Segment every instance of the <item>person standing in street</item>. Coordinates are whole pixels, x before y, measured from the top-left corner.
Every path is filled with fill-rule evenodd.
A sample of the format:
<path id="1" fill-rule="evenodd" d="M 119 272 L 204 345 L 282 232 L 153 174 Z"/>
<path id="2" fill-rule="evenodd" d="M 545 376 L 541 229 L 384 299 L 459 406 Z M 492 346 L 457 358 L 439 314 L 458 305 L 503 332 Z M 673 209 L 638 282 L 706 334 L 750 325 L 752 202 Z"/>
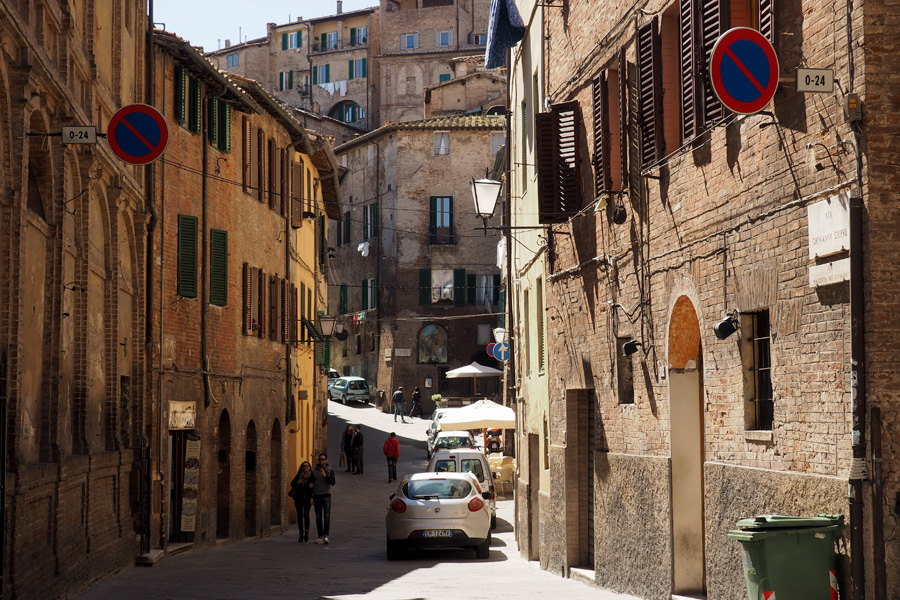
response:
<path id="1" fill-rule="evenodd" d="M 356 469 L 355 474 L 363 474 L 364 470 L 364 460 L 363 456 L 364 450 L 364 437 L 361 430 L 361 425 L 357 424 L 355 427 L 355 434 L 352 442 L 352 446 Z"/>
<path id="2" fill-rule="evenodd" d="M 354 472 L 356 469 L 355 458 L 352 444 L 355 433 L 353 426 L 348 424 L 342 436 L 340 448 L 341 453 L 345 456 L 346 466 L 345 472 Z"/>
<path id="3" fill-rule="evenodd" d="M 330 526 L 332 487 L 335 483 L 335 474 L 327 462 L 327 454 L 321 453 L 318 457 L 318 463 L 311 477 L 312 488 L 312 495 L 316 518 L 316 526 L 318 537 L 315 544 L 328 544 Z"/>
<path id="4" fill-rule="evenodd" d="M 419 416 L 422 417 L 422 409 L 420 404 L 421 400 L 421 394 L 418 387 L 415 387 L 414 391 L 412 395 L 412 407 L 409 414 L 410 421 L 417 410 L 419 411 Z"/>
<path id="5" fill-rule="evenodd" d="M 397 440 L 395 432 L 391 432 L 388 439 L 385 442 L 383 448 L 384 455 L 386 456 L 388 467 L 388 483 L 397 480 L 397 473 L 396 469 L 399 456 L 399 441 Z"/>
<path id="6" fill-rule="evenodd" d="M 303 461 L 301 464 L 297 474 L 290 483 L 291 494 L 297 515 L 299 532 L 300 536 L 298 542 L 307 542 L 310 525 L 310 512 L 313 502 L 313 496 L 311 479 L 312 477 L 312 469 L 311 464 L 307 461 Z"/>
<path id="7" fill-rule="evenodd" d="M 402 422 L 406 423 L 405 414 L 405 403 L 403 395 L 403 389 L 401 385 L 393 394 L 392 397 L 394 417 L 394 421 L 397 422 L 397 417 L 399 416 Z"/>

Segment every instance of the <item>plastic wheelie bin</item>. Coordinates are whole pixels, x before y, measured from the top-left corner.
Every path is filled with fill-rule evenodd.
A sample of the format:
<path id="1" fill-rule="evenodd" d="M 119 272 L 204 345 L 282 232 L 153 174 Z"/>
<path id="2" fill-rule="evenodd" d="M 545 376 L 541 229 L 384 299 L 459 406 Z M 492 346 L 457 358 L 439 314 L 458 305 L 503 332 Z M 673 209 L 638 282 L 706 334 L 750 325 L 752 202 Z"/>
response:
<path id="1" fill-rule="evenodd" d="M 843 515 L 820 515 L 808 518 L 772 514 L 743 519 L 735 525 L 740 529 L 729 531 L 728 538 L 740 541 L 742 546 L 744 571 L 749 600 L 825 600 L 837 598 L 836 560 L 834 540 L 844 526 Z"/>

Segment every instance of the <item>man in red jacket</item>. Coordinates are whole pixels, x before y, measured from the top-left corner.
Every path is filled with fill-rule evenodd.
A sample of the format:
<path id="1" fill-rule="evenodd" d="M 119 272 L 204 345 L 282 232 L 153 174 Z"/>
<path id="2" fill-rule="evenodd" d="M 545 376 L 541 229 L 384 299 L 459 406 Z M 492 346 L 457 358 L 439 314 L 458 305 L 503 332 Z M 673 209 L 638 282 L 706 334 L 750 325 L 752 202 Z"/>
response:
<path id="1" fill-rule="evenodd" d="M 389 477 L 388 482 L 396 481 L 397 477 L 396 467 L 399 457 L 399 441 L 397 440 L 395 432 L 391 432 L 389 438 L 384 442 L 383 451 L 387 459 Z"/>

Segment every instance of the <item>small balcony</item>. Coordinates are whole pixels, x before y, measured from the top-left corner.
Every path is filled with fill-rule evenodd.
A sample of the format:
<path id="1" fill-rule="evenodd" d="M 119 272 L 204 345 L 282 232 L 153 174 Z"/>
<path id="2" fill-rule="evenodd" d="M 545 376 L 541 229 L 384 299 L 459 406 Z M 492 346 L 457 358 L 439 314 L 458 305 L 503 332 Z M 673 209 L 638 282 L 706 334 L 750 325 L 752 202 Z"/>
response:
<path id="1" fill-rule="evenodd" d="M 449 246 L 456 245 L 458 241 L 454 227 L 440 227 L 430 226 L 428 234 L 428 244 L 431 246 Z"/>
<path id="2" fill-rule="evenodd" d="M 365 36 L 359 40 L 350 40 L 348 43 L 340 42 L 333 44 L 328 44 L 322 45 L 320 41 L 311 43 L 310 52 L 312 54 L 342 50 L 349 50 L 359 48 L 363 48 L 367 46 L 367 38 Z"/>

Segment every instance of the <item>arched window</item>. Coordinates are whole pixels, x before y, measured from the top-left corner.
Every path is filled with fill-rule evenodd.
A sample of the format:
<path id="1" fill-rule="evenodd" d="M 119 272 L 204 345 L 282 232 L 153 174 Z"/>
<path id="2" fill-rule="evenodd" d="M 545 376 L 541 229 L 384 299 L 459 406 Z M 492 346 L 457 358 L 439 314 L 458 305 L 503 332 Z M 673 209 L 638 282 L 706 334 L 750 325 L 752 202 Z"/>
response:
<path id="1" fill-rule="evenodd" d="M 437 325 L 432 324 L 425 327 L 420 331 L 418 343 L 418 363 L 443 364 L 447 363 L 448 356 L 447 347 L 447 333 L 445 329 Z"/>
<path id="2" fill-rule="evenodd" d="M 359 105 L 352 101 L 346 101 L 336 105 L 331 109 L 329 116 L 340 121 L 347 123 L 353 123 L 365 119 L 365 110 Z"/>

